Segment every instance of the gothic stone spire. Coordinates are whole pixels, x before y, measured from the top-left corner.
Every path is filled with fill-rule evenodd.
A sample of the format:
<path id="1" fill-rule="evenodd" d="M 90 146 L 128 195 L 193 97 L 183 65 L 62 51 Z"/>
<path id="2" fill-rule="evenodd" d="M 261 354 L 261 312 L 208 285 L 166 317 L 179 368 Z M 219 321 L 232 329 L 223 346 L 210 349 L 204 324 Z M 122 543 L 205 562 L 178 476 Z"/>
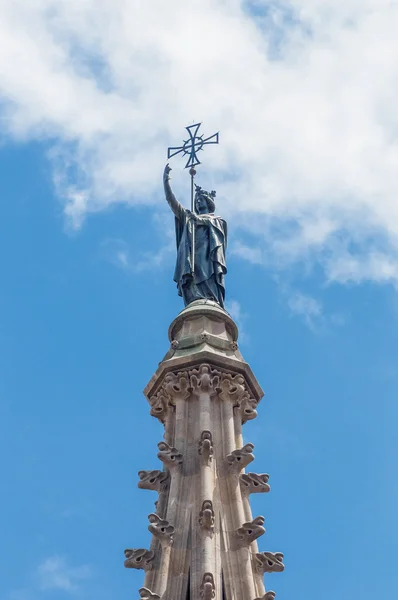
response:
<path id="1" fill-rule="evenodd" d="M 157 491 L 158 497 L 156 513 L 149 514 L 149 530 L 153 537 L 149 549 L 130 549 L 125 551 L 127 568 L 144 569 L 145 581 L 139 593 L 142 600 L 273 600 L 276 593 L 264 590 L 264 574 L 283 571 L 283 553 L 259 552 L 256 540 L 265 534 L 264 519 L 261 515 L 253 518 L 249 500 L 251 493 L 266 493 L 270 491 L 267 474 L 246 473 L 245 469 L 254 459 L 254 445 L 243 441 L 241 425 L 257 416 L 257 406 L 263 393 L 249 366 L 243 359 L 237 346 L 238 330 L 231 317 L 213 301 L 198 300 L 184 309 L 169 328 L 170 348 L 144 392 L 151 406 L 150 413 L 164 424 L 164 439 L 158 445 L 158 457 L 164 468 L 139 472 L 139 488 Z"/>

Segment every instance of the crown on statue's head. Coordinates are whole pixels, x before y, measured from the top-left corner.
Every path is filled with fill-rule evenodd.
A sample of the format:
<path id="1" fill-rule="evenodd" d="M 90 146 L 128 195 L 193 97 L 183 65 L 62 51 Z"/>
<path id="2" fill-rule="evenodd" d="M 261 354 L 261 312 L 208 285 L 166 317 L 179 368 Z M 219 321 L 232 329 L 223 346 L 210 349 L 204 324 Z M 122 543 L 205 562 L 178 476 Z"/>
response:
<path id="1" fill-rule="evenodd" d="M 217 191 L 213 190 L 210 192 L 209 192 L 205 190 L 200 186 L 196 184 L 195 185 L 196 194 L 199 195 L 209 196 L 213 198 L 213 200 L 216 196 L 216 192 Z"/>
<path id="2" fill-rule="evenodd" d="M 215 203 L 216 191 L 212 190 L 213 191 L 209 192 L 205 190 L 200 186 L 195 184 L 195 198 L 197 198 L 201 196 L 205 198 L 207 202 L 208 206 L 209 212 L 212 213 L 215 211 Z"/>

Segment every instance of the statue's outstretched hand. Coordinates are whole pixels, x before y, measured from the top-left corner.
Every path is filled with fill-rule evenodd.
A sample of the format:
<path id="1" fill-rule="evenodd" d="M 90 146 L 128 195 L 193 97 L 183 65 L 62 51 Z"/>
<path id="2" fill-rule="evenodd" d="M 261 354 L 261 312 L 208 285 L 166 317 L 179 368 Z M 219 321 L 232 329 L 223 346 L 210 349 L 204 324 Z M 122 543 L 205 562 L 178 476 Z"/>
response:
<path id="1" fill-rule="evenodd" d="M 167 163 L 164 170 L 163 179 L 166 180 L 170 179 L 170 175 L 169 174 L 172 169 L 169 165 L 169 163 Z"/>

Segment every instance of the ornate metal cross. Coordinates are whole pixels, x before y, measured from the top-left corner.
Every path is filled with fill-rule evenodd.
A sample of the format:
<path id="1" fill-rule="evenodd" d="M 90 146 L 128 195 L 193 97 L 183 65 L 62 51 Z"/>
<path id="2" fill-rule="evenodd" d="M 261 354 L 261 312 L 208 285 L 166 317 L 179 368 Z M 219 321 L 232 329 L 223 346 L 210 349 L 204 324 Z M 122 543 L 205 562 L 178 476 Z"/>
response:
<path id="1" fill-rule="evenodd" d="M 168 157 L 169 159 L 174 156 L 181 153 L 184 155 L 189 155 L 185 168 L 194 168 L 196 165 L 201 164 L 197 154 L 200 150 L 203 150 L 203 146 L 207 144 L 219 144 L 219 133 L 214 134 L 204 139 L 203 140 L 203 135 L 198 135 L 198 133 L 201 123 L 199 123 L 186 127 L 189 135 L 189 139 L 185 141 L 183 145 L 179 147 L 168 147 Z"/>

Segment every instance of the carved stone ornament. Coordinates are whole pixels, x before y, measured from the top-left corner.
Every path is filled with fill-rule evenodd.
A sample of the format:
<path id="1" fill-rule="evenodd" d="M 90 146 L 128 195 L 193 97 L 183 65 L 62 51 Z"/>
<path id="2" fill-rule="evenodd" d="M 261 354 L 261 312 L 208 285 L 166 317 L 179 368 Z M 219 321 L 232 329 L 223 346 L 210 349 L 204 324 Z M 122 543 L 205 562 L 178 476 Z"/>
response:
<path id="1" fill-rule="evenodd" d="M 283 553 L 260 552 L 255 555 L 255 562 L 257 571 L 263 573 L 280 572 L 284 571 L 285 565 L 284 567 L 283 561 L 284 557 Z"/>
<path id="2" fill-rule="evenodd" d="M 242 544 L 248 545 L 265 533 L 264 522 L 264 517 L 260 516 L 254 519 L 250 522 L 245 523 L 238 529 L 236 533 L 238 538 Z"/>
<path id="3" fill-rule="evenodd" d="M 234 406 L 234 410 L 235 414 L 240 414 L 241 418 L 242 424 L 244 424 L 248 421 L 253 419 L 257 417 L 257 402 L 248 392 L 244 392 L 237 404 Z"/>
<path id="4" fill-rule="evenodd" d="M 165 442 L 160 442 L 158 445 L 159 452 L 158 457 L 169 469 L 177 467 L 183 462 L 183 458 L 176 448 L 170 446 Z"/>
<path id="5" fill-rule="evenodd" d="M 212 368 L 206 364 L 202 364 L 198 369 L 194 369 L 189 371 L 192 393 L 197 396 L 202 393 L 206 393 L 210 395 L 210 397 L 215 396 L 218 392 L 220 384 L 220 372 Z"/>
<path id="6" fill-rule="evenodd" d="M 150 412 L 151 416 L 158 418 L 163 424 L 166 419 L 169 406 L 168 398 L 166 394 L 162 388 L 153 396 L 149 400 L 151 407 Z"/>
<path id="7" fill-rule="evenodd" d="M 169 478 L 169 474 L 167 472 L 158 470 L 146 471 L 143 470 L 138 472 L 140 480 L 138 483 L 138 488 L 161 492 L 167 487 Z"/>
<path id="8" fill-rule="evenodd" d="M 149 530 L 152 534 L 168 544 L 172 544 L 175 529 L 168 521 L 161 519 L 156 513 L 151 513 L 148 517 L 150 523 L 148 527 Z"/>
<path id="9" fill-rule="evenodd" d="M 254 448 L 254 444 L 248 443 L 242 448 L 234 451 L 225 458 L 230 469 L 238 471 L 245 467 L 254 460 L 254 456 L 252 452 Z"/>
<path id="10" fill-rule="evenodd" d="M 255 599 L 257 600 L 275 600 L 276 594 L 274 591 L 268 591 L 270 592 L 266 592 L 265 595 L 260 598 Z"/>
<path id="11" fill-rule="evenodd" d="M 233 402 L 234 406 L 238 405 L 246 391 L 245 378 L 239 374 L 233 375 L 229 373 L 222 373 L 222 380 L 220 385 L 221 389 L 220 396 L 221 400 L 225 401 L 229 400 Z"/>
<path id="12" fill-rule="evenodd" d="M 214 451 L 213 444 L 212 433 L 208 430 L 204 430 L 201 435 L 201 438 L 199 442 L 199 450 L 198 448 L 199 453 L 203 458 L 204 460 L 208 462 L 212 459 Z"/>
<path id="13" fill-rule="evenodd" d="M 159 595 L 152 592 L 147 588 L 144 587 L 139 590 L 139 592 L 141 600 L 160 600 L 160 596 Z"/>
<path id="14" fill-rule="evenodd" d="M 215 584 L 213 575 L 210 573 L 205 573 L 202 582 L 200 590 L 200 598 L 203 598 L 203 600 L 213 600 L 215 597 Z"/>
<path id="15" fill-rule="evenodd" d="M 202 508 L 199 515 L 199 523 L 202 529 L 212 532 L 214 531 L 215 519 L 215 515 L 212 501 L 207 500 L 202 503 Z"/>
<path id="16" fill-rule="evenodd" d="M 180 372 L 176 373 L 168 373 L 165 378 L 164 389 L 168 396 L 169 402 L 174 405 L 177 400 L 186 400 L 189 398 L 191 390 L 189 385 L 188 374 L 187 372 Z"/>
<path id="17" fill-rule="evenodd" d="M 147 571 L 152 569 L 152 564 L 154 557 L 154 552 L 149 550 L 143 549 L 126 549 L 124 552 L 126 559 L 124 563 L 125 568 L 143 569 Z"/>
<path id="18" fill-rule="evenodd" d="M 268 493 L 271 489 L 268 483 L 269 479 L 269 475 L 267 474 L 245 473 L 240 475 L 240 481 L 242 493 L 246 494 L 257 493 Z"/>

